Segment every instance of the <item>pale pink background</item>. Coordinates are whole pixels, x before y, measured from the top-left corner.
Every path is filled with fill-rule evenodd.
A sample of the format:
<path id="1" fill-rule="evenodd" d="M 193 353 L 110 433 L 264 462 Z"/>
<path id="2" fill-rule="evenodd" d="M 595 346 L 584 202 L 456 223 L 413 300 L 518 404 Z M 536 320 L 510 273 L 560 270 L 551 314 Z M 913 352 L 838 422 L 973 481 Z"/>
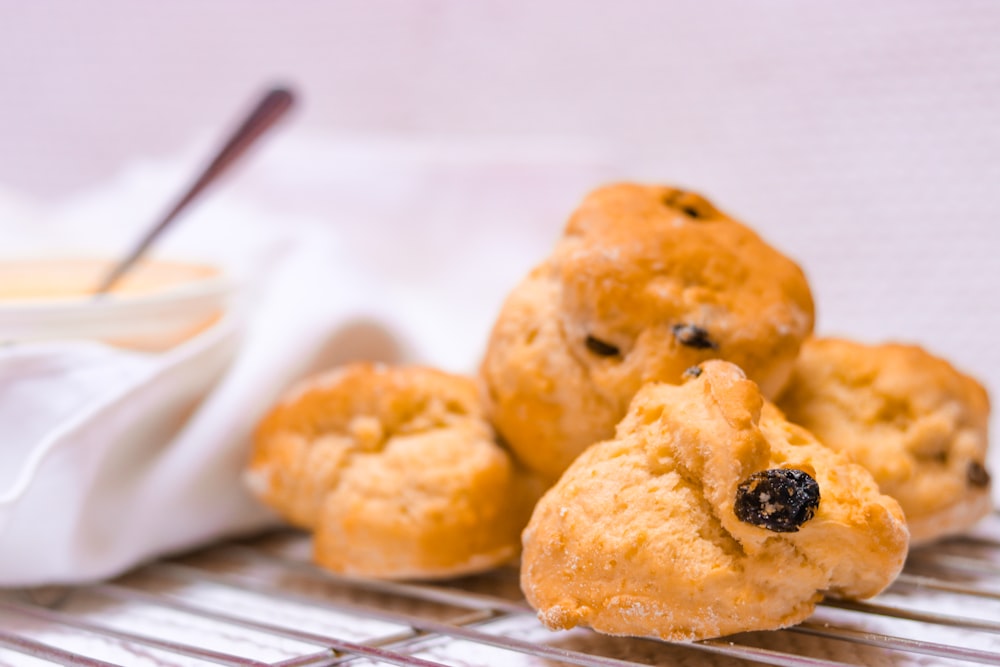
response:
<path id="1" fill-rule="evenodd" d="M 293 81 L 305 98 L 291 133 L 465 140 L 483 138 L 586 146 L 613 162 L 612 177 L 676 182 L 703 191 L 803 263 L 817 292 L 820 331 L 847 333 L 871 340 L 898 338 L 919 341 L 1000 389 L 1000 346 L 996 345 L 1000 236 L 1000 3 L 991 0 L 802 2 L 798 0 L 661 2 L 652 0 L 471 2 L 460 0 L 347 0 L 336 2 L 193 1 L 153 3 L 0 0 L 0 184 L 43 201 L 56 201 L 101 185 L 136 158 L 166 159 L 216 133 L 265 81 Z M 246 197 L 335 218 L 337 201 L 263 188 L 261 164 Z"/>

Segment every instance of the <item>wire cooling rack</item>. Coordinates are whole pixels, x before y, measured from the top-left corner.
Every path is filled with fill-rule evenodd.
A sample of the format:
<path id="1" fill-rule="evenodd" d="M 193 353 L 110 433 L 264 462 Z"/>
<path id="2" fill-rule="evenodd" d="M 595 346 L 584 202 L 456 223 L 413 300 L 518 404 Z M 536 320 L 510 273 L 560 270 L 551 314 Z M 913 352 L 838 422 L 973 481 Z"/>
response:
<path id="1" fill-rule="evenodd" d="M 337 665 L 577 665 L 599 667 L 646 665 L 776 665 L 795 666 L 1000 664 L 1000 515 L 992 514 L 973 534 L 912 551 L 904 572 L 888 591 L 868 602 L 825 601 L 808 621 L 783 631 L 749 633 L 688 644 L 673 644 L 647 639 L 608 637 L 584 629 L 555 633 L 543 629 L 520 595 L 515 569 L 501 569 L 479 576 L 432 584 L 372 582 L 345 579 L 310 565 L 308 536 L 287 531 L 221 544 L 193 554 L 152 563 L 114 581 L 89 586 L 0 591 L 0 665 L 157 666 L 211 665 L 294 667 Z"/>

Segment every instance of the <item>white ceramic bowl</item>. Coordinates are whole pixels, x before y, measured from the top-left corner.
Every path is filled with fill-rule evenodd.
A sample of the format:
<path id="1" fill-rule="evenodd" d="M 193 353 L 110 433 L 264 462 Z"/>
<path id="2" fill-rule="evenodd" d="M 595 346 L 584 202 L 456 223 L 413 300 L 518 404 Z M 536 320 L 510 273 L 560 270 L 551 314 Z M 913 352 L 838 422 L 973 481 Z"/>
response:
<path id="1" fill-rule="evenodd" d="M 234 284 L 213 266 L 176 261 L 148 261 L 138 265 L 124 277 L 111 293 L 94 297 L 93 290 L 110 266 L 109 261 L 90 258 L 0 260 L 0 343 L 47 340 L 92 339 L 123 347 L 146 350 L 164 350 L 205 329 L 223 315 L 233 293 Z"/>

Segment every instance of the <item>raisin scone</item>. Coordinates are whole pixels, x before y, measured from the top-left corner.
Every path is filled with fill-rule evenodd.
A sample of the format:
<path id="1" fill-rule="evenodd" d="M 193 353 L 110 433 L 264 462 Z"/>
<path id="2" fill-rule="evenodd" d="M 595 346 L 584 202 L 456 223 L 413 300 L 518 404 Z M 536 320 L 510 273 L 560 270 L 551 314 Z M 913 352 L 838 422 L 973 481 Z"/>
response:
<path id="1" fill-rule="evenodd" d="M 975 380 L 918 346 L 893 343 L 873 345 L 836 338 L 815 338 L 805 343 L 789 384 L 777 402 L 790 419 L 813 432 L 825 445 L 844 452 L 871 472 L 883 492 L 897 499 L 905 512 L 914 544 L 923 543 L 968 529 L 991 510 L 990 476 L 985 468 L 990 405 L 986 390 Z"/>
<path id="2" fill-rule="evenodd" d="M 709 360 L 690 370 L 685 384 L 650 383 L 636 395 L 614 438 L 587 449 L 539 502 L 523 536 L 521 588 L 545 625 L 560 630 L 583 624 L 603 633 L 686 641 L 788 626 L 807 618 L 824 593 L 851 598 L 871 597 L 890 584 L 902 567 L 908 547 L 908 531 L 898 502 L 880 493 L 869 472 L 818 442 L 806 430 L 787 421 L 735 364 Z"/>
<path id="3" fill-rule="evenodd" d="M 492 423 L 522 462 L 553 481 L 585 447 L 611 436 L 637 390 L 648 381 L 676 381 L 686 368 L 712 357 L 737 362 L 770 398 L 783 387 L 802 341 L 812 332 L 815 311 L 809 286 L 801 269 L 750 229 L 722 213 L 699 195 L 667 187 L 621 184 L 601 188 L 590 194 L 572 215 L 553 253 L 510 292 L 494 325 L 480 368 Z"/>
<path id="4" fill-rule="evenodd" d="M 481 571 L 515 559 L 520 550 L 520 534 L 542 489 L 537 480 L 518 466 L 508 452 L 498 445 L 483 412 L 475 380 L 417 366 L 398 367 L 358 362 L 306 380 L 291 390 L 259 425 L 246 480 L 262 500 L 294 524 L 314 531 L 314 558 L 319 564 L 342 574 L 379 578 L 441 578 Z"/>

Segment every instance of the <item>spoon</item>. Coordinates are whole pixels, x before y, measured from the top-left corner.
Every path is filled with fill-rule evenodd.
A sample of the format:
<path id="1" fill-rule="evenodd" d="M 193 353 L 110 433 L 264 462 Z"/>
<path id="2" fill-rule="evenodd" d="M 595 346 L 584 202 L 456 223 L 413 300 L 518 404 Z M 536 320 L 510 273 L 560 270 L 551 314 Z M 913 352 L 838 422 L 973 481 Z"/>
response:
<path id="1" fill-rule="evenodd" d="M 217 179 L 293 106 L 295 98 L 289 89 L 282 87 L 274 87 L 264 94 L 243 121 L 217 153 L 214 158 L 163 217 L 156 222 L 135 245 L 104 277 L 94 292 L 95 296 L 102 296 L 112 288 L 137 262 L 186 207 L 212 183 Z"/>

